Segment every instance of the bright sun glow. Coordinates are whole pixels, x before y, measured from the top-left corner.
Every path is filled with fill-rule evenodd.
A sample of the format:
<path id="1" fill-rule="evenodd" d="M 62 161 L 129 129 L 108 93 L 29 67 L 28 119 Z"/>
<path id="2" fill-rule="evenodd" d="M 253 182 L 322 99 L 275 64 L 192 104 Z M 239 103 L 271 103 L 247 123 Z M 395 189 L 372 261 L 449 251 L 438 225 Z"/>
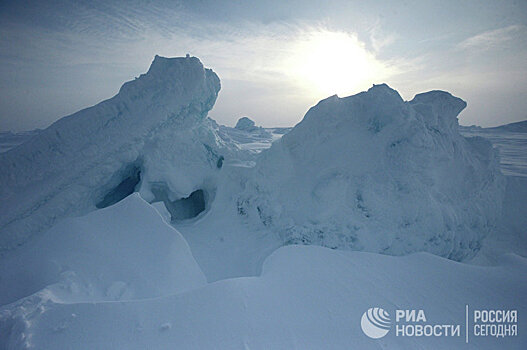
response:
<path id="1" fill-rule="evenodd" d="M 383 82 L 389 75 L 389 68 L 384 64 L 376 59 L 374 55 L 366 49 L 365 45 L 359 40 L 356 35 L 342 32 L 314 31 L 306 34 L 296 43 L 294 53 L 289 65 L 295 73 L 295 78 L 303 84 L 307 84 L 315 95 L 323 95 L 327 96 L 335 94 L 346 96 L 368 88 L 374 83 Z"/>

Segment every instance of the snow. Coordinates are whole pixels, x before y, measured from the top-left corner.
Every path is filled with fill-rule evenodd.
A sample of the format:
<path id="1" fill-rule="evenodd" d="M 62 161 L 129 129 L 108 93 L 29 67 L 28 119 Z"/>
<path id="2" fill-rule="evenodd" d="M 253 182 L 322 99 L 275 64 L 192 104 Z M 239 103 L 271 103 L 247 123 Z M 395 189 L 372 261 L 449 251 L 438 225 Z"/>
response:
<path id="1" fill-rule="evenodd" d="M 0 349 L 171 349 L 175 348 L 318 349 L 498 348 L 523 349 L 526 342 L 525 334 L 527 251 L 527 174 L 526 143 L 517 131 L 459 128 L 457 117 L 467 103 L 445 92 L 435 91 L 417 95 L 412 101 L 403 101 L 397 92 L 383 83 L 350 98 L 329 97 L 312 108 L 295 128 L 264 128 L 242 118 L 236 128 L 225 127 L 206 117 L 220 90 L 219 78 L 196 58 L 163 58 L 157 55 L 147 73 L 124 85 L 115 97 L 65 118 L 0 155 Z M 387 336 L 373 341 L 361 331 L 361 315 L 371 307 L 381 307 L 393 317 L 396 309 L 423 309 L 430 324 L 460 324 L 461 334 L 456 337 L 396 337 L 393 322 Z M 465 305 L 473 309 L 519 310 L 518 337 L 473 337 L 465 344 Z"/>
<path id="2" fill-rule="evenodd" d="M 494 131 L 503 131 L 519 133 L 526 133 L 527 131 L 527 120 L 517 122 L 504 125 L 487 129 L 487 130 Z"/>
<path id="3" fill-rule="evenodd" d="M 483 242 L 481 249 L 475 257 L 469 262 L 473 264 L 486 265 L 495 265 L 502 255 L 513 252 L 512 253 L 527 257 L 527 207 L 525 204 L 527 201 L 527 177 L 507 176 L 507 182 L 505 195 L 503 205 L 502 215 L 495 230 L 489 234 Z"/>
<path id="4" fill-rule="evenodd" d="M 25 142 L 35 135 L 41 131 L 39 128 L 34 130 L 14 133 L 10 131 L 6 132 L 0 132 L 0 153 L 6 152 L 10 149 L 15 147 Z"/>
<path id="5" fill-rule="evenodd" d="M 24 338 L 13 338 L 8 345 L 16 345 L 19 340 L 24 345 L 50 349 L 92 349 L 96 348 L 133 349 L 213 348 L 226 349 L 248 348 L 253 349 L 367 349 L 449 348 L 492 349 L 498 348 L 521 349 L 524 336 L 501 339 L 477 337 L 470 338 L 470 345 L 465 344 L 464 333 L 456 337 L 395 337 L 394 325 L 387 336 L 379 340 L 373 340 L 365 336 L 360 329 L 360 317 L 369 307 L 381 306 L 393 316 L 395 309 L 423 309 L 430 324 L 459 324 L 464 327 L 466 302 L 472 309 L 493 306 L 517 309 L 520 316 L 527 311 L 526 305 L 520 301 L 527 292 L 527 283 L 522 275 L 527 267 L 526 259 L 511 255 L 503 259 L 499 266 L 484 268 L 462 264 L 424 253 L 401 257 L 384 256 L 370 253 L 337 251 L 315 246 L 289 246 L 277 250 L 265 262 L 261 277 L 244 277 L 220 281 L 190 292 L 139 301 L 80 303 L 62 303 L 46 299 L 39 310 L 11 320 Z M 524 323 L 519 324 L 520 332 Z"/>
<path id="6" fill-rule="evenodd" d="M 481 250 L 475 258 L 469 261 L 474 264 L 491 265 L 496 263 L 497 259 L 505 253 L 512 252 L 527 257 L 527 208 L 524 204 L 527 200 L 527 134 L 520 131 L 526 122 L 520 122 L 492 128 L 470 127 L 461 127 L 460 130 L 463 135 L 470 138 L 475 137 L 482 137 L 490 141 L 500 154 L 500 170 L 506 176 L 507 182 L 502 214 L 497 227 L 484 241 Z"/>
<path id="7" fill-rule="evenodd" d="M 273 141 L 278 139 L 282 136 L 279 129 L 258 127 L 254 126 L 254 122 L 247 117 L 239 118 L 235 128 L 231 128 L 226 126 L 220 125 L 218 127 L 218 132 L 224 140 L 228 140 L 228 142 L 235 144 L 240 151 L 236 157 L 239 158 L 254 160 L 254 156 L 264 150 L 270 147 Z"/>
<path id="8" fill-rule="evenodd" d="M 481 138 L 465 138 L 458 133 L 457 115 L 466 106 L 465 102 L 445 92 L 437 91 L 417 95 L 412 101 L 404 102 L 396 91 L 383 84 L 374 86 L 366 92 L 344 98 L 333 96 L 320 102 L 310 109 L 302 121 L 266 151 L 262 152 L 255 168 L 255 175 L 238 201 L 246 204 L 244 209 L 254 222 L 278 232 L 284 243 L 316 244 L 333 248 L 359 250 L 398 255 L 419 251 L 426 251 L 459 261 L 473 257 L 480 248 L 483 238 L 495 228 L 501 211 L 505 182 L 500 172 L 498 159 L 489 142 Z"/>
<path id="9" fill-rule="evenodd" d="M 208 281 L 212 282 L 227 278 L 245 276 L 255 276 L 260 274 L 263 262 L 267 256 L 283 244 L 278 235 L 264 227 L 255 227 L 246 221 L 244 215 L 240 215 L 239 208 L 236 204 L 237 196 L 243 189 L 251 170 L 243 164 L 233 163 L 235 164 L 226 163 L 217 180 L 217 192 L 209 210 L 202 216 L 190 221 L 172 223 L 174 227 L 184 236 L 192 250 L 194 256 L 206 276 Z"/>
<path id="10" fill-rule="evenodd" d="M 61 119 L 26 142 L 0 155 L 0 196 L 2 200 L 0 207 L 0 253 L 23 243 L 42 230 L 50 227 L 62 218 L 86 213 L 95 208 L 113 190 L 116 198 L 125 194 L 115 191 L 123 180 L 131 176 L 130 169 L 140 169 L 140 182 L 132 191 L 137 190 L 149 202 L 157 200 L 151 190 L 151 185 L 163 186 L 171 200 L 187 197 L 195 190 L 202 189 L 212 192 L 219 158 L 224 147 L 206 117 L 208 111 L 212 108 L 220 88 L 219 79 L 213 71 L 204 68 L 198 58 L 164 58 L 156 56 L 148 72 L 133 81 L 124 84 L 117 95 L 96 105 Z"/>
<path id="11" fill-rule="evenodd" d="M 0 290 L 0 304 L 5 305 L 35 293 L 43 294 L 57 302 L 74 302 L 139 299 L 177 293 L 205 285 L 205 277 L 195 261 L 185 240 L 176 230 L 165 223 L 154 209 L 136 193 L 113 206 L 93 212 L 83 217 L 65 219 L 43 234 L 19 248 L 16 252 L 10 252 L 3 258 L 0 267 L 0 278 L 3 286 Z"/>
<path id="12" fill-rule="evenodd" d="M 503 127 L 489 128 L 471 128 L 463 127 L 459 130 L 464 136 L 469 137 L 479 136 L 488 140 L 499 150 L 500 156 L 501 170 L 504 175 L 521 176 L 527 176 L 527 152 L 525 151 L 527 147 L 527 132 L 518 132 L 518 126 L 514 124 L 525 125 L 525 123 L 512 123 Z M 507 131 L 511 129 L 514 131 Z"/>

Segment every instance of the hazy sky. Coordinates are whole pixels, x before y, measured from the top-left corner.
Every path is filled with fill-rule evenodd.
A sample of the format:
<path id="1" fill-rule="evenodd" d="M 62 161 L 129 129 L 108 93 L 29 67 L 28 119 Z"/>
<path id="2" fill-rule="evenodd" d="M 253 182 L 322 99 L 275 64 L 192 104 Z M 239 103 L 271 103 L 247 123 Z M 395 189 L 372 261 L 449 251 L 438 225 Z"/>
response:
<path id="1" fill-rule="evenodd" d="M 123 83 L 147 71 L 155 54 L 170 56 L 195 55 L 220 76 L 222 87 L 217 103 L 210 115 L 220 123 L 233 125 L 238 118 L 247 115 L 263 126 L 289 126 L 299 122 L 309 107 L 321 99 L 336 93 L 345 96 L 362 91 L 376 83 L 386 82 L 409 100 L 417 93 L 435 89 L 445 90 L 468 101 L 468 107 L 460 116 L 461 124 L 491 126 L 527 119 L 527 1 L 391 1 L 351 1 L 347 0 L 305 1 L 196 0 L 192 1 L 2 1 L 0 8 L 0 130 L 23 130 L 46 127 L 55 120 L 115 95 Z"/>

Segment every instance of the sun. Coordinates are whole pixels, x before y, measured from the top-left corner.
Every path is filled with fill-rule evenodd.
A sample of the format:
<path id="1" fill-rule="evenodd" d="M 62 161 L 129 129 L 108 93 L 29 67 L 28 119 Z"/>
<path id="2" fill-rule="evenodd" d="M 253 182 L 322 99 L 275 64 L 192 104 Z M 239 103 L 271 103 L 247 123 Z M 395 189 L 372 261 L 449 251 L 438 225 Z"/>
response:
<path id="1" fill-rule="evenodd" d="M 294 45 L 294 52 L 290 61 L 290 65 L 297 81 L 308 88 L 317 96 L 323 95 L 327 96 L 335 94 L 346 96 L 368 88 L 374 83 L 380 82 L 387 77 L 388 69 L 386 65 L 376 59 L 375 55 L 366 49 L 365 44 L 360 41 L 355 34 L 343 32 L 335 32 L 324 30 L 306 32 Z"/>

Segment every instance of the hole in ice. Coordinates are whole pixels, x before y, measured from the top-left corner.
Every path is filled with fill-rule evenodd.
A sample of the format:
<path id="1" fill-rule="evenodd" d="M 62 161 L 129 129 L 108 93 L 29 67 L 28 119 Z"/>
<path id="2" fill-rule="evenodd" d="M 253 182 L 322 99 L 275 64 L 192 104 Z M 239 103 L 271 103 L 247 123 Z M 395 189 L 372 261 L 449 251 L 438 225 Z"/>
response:
<path id="1" fill-rule="evenodd" d="M 220 156 L 218 159 L 218 160 L 216 165 L 218 169 L 221 169 L 223 165 L 224 160 L 224 156 Z"/>
<path id="2" fill-rule="evenodd" d="M 155 197 L 154 202 L 162 201 L 170 214 L 172 221 L 179 221 L 196 217 L 206 209 L 207 197 L 207 192 L 202 189 L 199 189 L 193 192 L 187 197 L 178 199 L 173 201 L 169 199 L 168 188 L 165 186 L 161 186 L 151 189 Z"/>
<path id="3" fill-rule="evenodd" d="M 121 179 L 118 185 L 109 190 L 103 198 L 103 199 L 96 203 L 96 207 L 100 209 L 105 208 L 114 204 L 120 201 L 135 192 L 136 188 L 140 181 L 140 174 L 141 170 L 139 166 L 135 165 L 125 167 L 125 170 L 117 177 Z"/>
<path id="4" fill-rule="evenodd" d="M 167 209 L 171 214 L 173 220 L 181 220 L 193 218 L 197 216 L 204 211 L 206 206 L 205 199 L 205 194 L 203 190 L 199 189 L 191 193 L 189 197 L 176 200 L 171 202 L 165 203 Z"/>

